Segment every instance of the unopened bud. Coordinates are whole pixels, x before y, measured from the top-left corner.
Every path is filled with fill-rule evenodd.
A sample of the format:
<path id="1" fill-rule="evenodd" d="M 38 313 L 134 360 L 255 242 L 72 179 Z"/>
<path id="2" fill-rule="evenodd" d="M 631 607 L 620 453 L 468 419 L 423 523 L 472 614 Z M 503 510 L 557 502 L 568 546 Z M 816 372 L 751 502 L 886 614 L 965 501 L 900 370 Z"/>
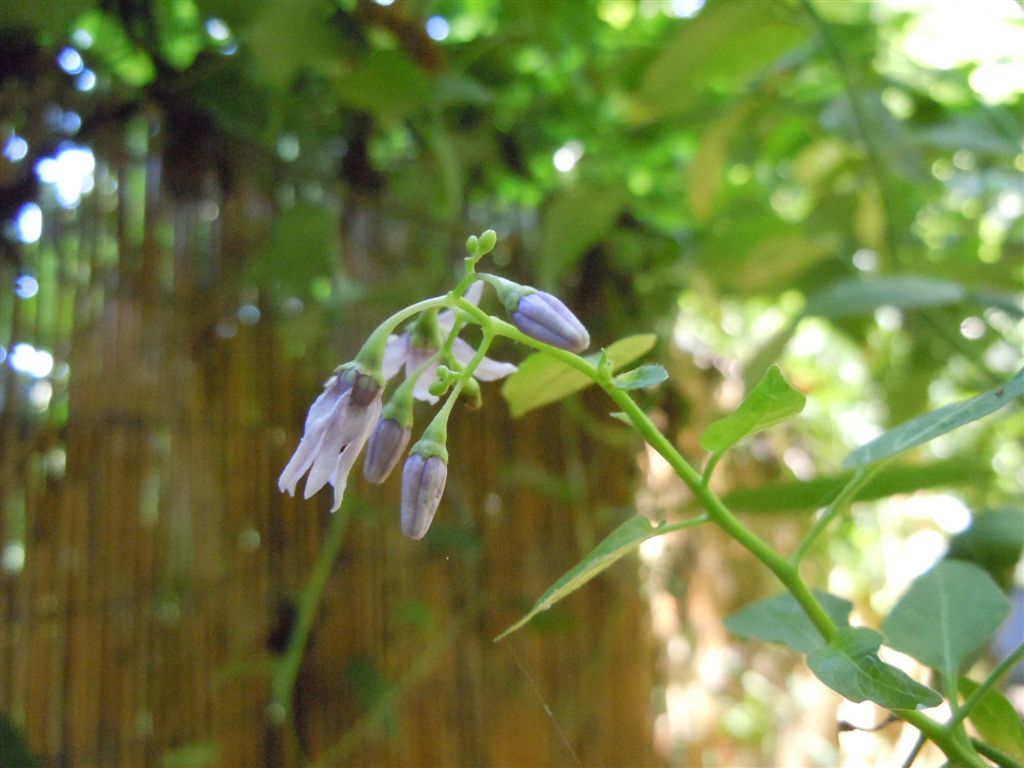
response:
<path id="1" fill-rule="evenodd" d="M 381 418 L 368 441 L 364 463 L 364 476 L 370 482 L 377 484 L 383 483 L 390 474 L 405 450 L 410 439 L 411 431 L 410 427 L 402 427 L 394 418 Z"/>
<path id="2" fill-rule="evenodd" d="M 427 533 L 442 497 L 447 477 L 447 462 L 439 455 L 424 456 L 419 453 L 412 453 L 406 461 L 403 471 L 403 483 L 401 505 L 401 525 L 404 536 L 414 539 L 420 539 Z"/>
<path id="3" fill-rule="evenodd" d="M 488 229 L 481 234 L 478 242 L 479 252 L 482 254 L 486 254 L 493 250 L 496 244 L 497 240 L 496 232 L 492 229 Z"/>
<path id="4" fill-rule="evenodd" d="M 470 409 L 475 410 L 479 409 L 482 404 L 482 398 L 481 387 L 475 378 L 469 378 L 465 380 L 460 396 L 465 403 Z"/>
<path id="5" fill-rule="evenodd" d="M 519 330 L 537 340 L 577 353 L 584 351 L 590 344 L 589 332 L 561 300 L 546 292 L 538 291 L 522 296 L 519 300 L 517 307 L 511 316 L 512 322 Z"/>

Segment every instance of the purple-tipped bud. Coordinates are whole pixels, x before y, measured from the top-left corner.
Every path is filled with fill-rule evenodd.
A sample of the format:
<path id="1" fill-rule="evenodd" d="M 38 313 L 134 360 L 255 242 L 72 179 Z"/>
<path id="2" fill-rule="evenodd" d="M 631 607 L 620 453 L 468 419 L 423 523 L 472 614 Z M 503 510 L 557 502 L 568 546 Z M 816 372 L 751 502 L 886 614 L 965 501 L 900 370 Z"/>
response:
<path id="1" fill-rule="evenodd" d="M 374 376 L 364 372 L 358 368 L 354 367 L 350 369 L 352 378 L 352 393 L 351 398 L 353 403 L 362 407 L 366 406 L 379 396 L 383 387 L 381 382 L 377 380 Z"/>
<path id="2" fill-rule="evenodd" d="M 427 533 L 443 494 L 447 476 L 447 463 L 441 456 L 424 457 L 418 453 L 413 453 L 407 458 L 403 471 L 403 482 L 401 506 L 401 526 L 404 535 L 412 539 L 420 539 Z"/>
<path id="3" fill-rule="evenodd" d="M 379 484 L 385 481 L 403 454 L 410 439 L 411 429 L 400 425 L 394 418 L 381 418 L 368 441 L 364 463 L 364 476 L 371 483 Z"/>
<path id="4" fill-rule="evenodd" d="M 590 343 L 589 333 L 576 317 L 563 302 L 551 294 L 539 291 L 522 296 L 511 318 L 513 323 L 520 331 L 533 338 L 560 348 L 579 353 L 586 349 Z"/>

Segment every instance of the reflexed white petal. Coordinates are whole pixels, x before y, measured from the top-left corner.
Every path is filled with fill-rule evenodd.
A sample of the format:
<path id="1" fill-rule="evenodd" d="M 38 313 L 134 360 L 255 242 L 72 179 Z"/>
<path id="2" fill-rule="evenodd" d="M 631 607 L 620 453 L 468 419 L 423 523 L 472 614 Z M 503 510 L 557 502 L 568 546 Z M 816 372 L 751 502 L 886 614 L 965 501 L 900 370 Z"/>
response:
<path id="1" fill-rule="evenodd" d="M 514 373 L 518 370 L 516 365 L 506 362 L 496 361 L 485 356 L 474 372 L 474 377 L 480 381 L 488 382 L 498 380 L 506 377 Z"/>
<path id="2" fill-rule="evenodd" d="M 418 369 L 429 361 L 435 354 L 434 350 L 420 348 L 410 343 L 409 352 L 405 364 L 405 373 L 406 377 L 412 376 Z M 437 368 L 436 364 L 431 367 Z"/>
<path id="3" fill-rule="evenodd" d="M 318 433 L 315 437 L 308 435 L 304 435 L 278 480 L 278 487 L 282 492 L 286 491 L 293 496 L 298 481 L 313 462 L 320 439 L 322 435 Z"/>
<path id="4" fill-rule="evenodd" d="M 329 482 L 336 458 L 343 447 L 357 440 L 364 430 L 367 419 L 372 417 L 374 403 L 378 405 L 377 412 L 379 416 L 380 399 L 377 398 L 364 408 L 355 404 L 346 396 L 327 421 L 320 443 L 316 446 L 304 493 L 305 498 L 309 498 Z"/>
<path id="5" fill-rule="evenodd" d="M 336 375 L 332 375 L 325 384 L 324 389 L 311 406 L 307 414 L 305 425 L 307 431 L 313 428 L 334 410 L 341 398 L 346 396 L 351 387 L 351 381 L 347 379 L 342 380 Z"/>
<path id="6" fill-rule="evenodd" d="M 484 288 L 484 281 L 478 280 L 473 283 L 466 291 L 464 295 L 465 299 L 475 305 L 478 305 L 482 296 Z"/>
<path id="7" fill-rule="evenodd" d="M 382 371 L 385 381 L 389 380 L 394 377 L 405 363 L 409 352 L 409 345 L 408 334 L 391 335 L 387 340 L 382 364 Z"/>
<path id="8" fill-rule="evenodd" d="M 332 424 L 325 433 L 317 450 L 305 484 L 304 497 L 308 499 L 325 485 L 326 485 L 334 469 L 337 456 L 346 443 L 345 439 L 346 423 L 350 421 L 347 417 L 349 413 L 344 413 L 339 421 Z"/>
<path id="9" fill-rule="evenodd" d="M 348 443 L 338 456 L 329 479 L 334 488 L 334 503 L 332 507 L 332 512 L 340 508 L 349 473 L 376 425 L 382 410 L 382 403 L 380 398 L 376 398 L 366 407 L 361 431 Z"/>
<path id="10" fill-rule="evenodd" d="M 429 393 L 429 388 L 438 380 L 437 363 L 425 369 L 416 382 L 413 389 L 413 397 L 415 399 L 433 404 L 437 403 L 439 398 Z"/>
<path id="11" fill-rule="evenodd" d="M 474 378 L 483 381 L 493 381 L 507 376 L 515 372 L 517 368 L 514 364 L 496 361 L 485 356 L 474 372 Z M 452 349 L 452 354 L 461 365 L 467 365 L 476 353 L 473 347 L 460 338 L 455 340 Z"/>
<path id="12" fill-rule="evenodd" d="M 294 495 L 297 483 L 314 462 L 320 451 L 324 436 L 333 420 L 339 418 L 343 414 L 349 398 L 349 390 L 345 390 L 339 397 L 330 388 L 320 395 L 311 407 L 306 424 L 306 428 L 298 446 L 279 478 L 278 485 L 281 491 L 287 490 L 290 495 Z"/>

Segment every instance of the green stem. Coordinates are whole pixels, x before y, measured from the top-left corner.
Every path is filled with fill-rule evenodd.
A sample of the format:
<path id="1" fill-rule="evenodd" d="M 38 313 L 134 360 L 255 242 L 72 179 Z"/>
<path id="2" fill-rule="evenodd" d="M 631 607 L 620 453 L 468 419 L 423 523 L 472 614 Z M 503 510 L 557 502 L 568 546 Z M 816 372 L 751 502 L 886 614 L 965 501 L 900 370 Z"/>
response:
<path id="1" fill-rule="evenodd" d="M 973 750 L 969 744 L 963 744 L 947 726 L 932 719 L 923 713 L 913 710 L 892 710 L 903 720 L 916 728 L 936 745 L 950 760 L 952 764 L 968 766 L 972 768 L 990 768 Z"/>
<path id="2" fill-rule="evenodd" d="M 297 616 L 285 651 L 277 665 L 271 680 L 272 705 L 275 719 L 281 722 L 291 722 L 293 711 L 293 698 L 294 688 L 319 604 L 344 540 L 350 516 L 346 504 L 332 516 L 328 531 L 320 552 L 308 579 L 299 596 Z"/>
<path id="3" fill-rule="evenodd" d="M 964 702 L 950 722 L 950 726 L 958 724 L 963 721 L 984 696 L 990 690 L 1024 658 L 1024 643 L 1021 643 L 1010 653 L 974 691 Z"/>
<path id="4" fill-rule="evenodd" d="M 715 451 L 708 459 L 702 477 L 702 481 L 704 485 L 708 485 L 714 470 L 724 454 Z"/>
<path id="5" fill-rule="evenodd" d="M 772 571 L 797 601 L 826 641 L 830 641 L 837 632 L 837 627 L 821 606 L 799 574 L 798 568 L 780 555 L 739 521 L 704 482 L 697 470 L 692 467 L 625 391 L 617 389 L 591 362 L 575 354 L 538 341 L 519 331 L 515 326 L 489 315 L 465 300 L 457 298 L 454 303 L 488 332 L 505 337 L 546 353 L 570 366 L 597 383 L 618 406 L 644 438 L 668 463 L 698 499 L 708 518 L 736 540 Z M 960 742 L 949 728 L 914 710 L 895 710 L 896 714 L 930 738 L 951 760 L 973 768 L 988 768 L 971 747 Z"/>
<path id="6" fill-rule="evenodd" d="M 859 468 L 842 489 L 826 510 L 818 519 L 790 557 L 790 562 L 796 567 L 810 548 L 831 522 L 849 506 L 863 487 L 878 471 L 883 466 L 879 463 L 865 468 Z"/>
<path id="7" fill-rule="evenodd" d="M 737 519 L 706 484 L 700 474 L 686 460 L 625 391 L 618 389 L 589 361 L 570 352 L 538 341 L 524 334 L 511 324 L 488 315 L 465 300 L 458 299 L 456 304 L 486 329 L 547 353 L 579 371 L 597 383 L 621 409 L 644 438 L 668 463 L 695 495 L 711 520 L 752 553 L 774 573 L 799 603 L 824 638 L 830 641 L 838 629 L 799 576 L 798 570 Z"/>
<path id="8" fill-rule="evenodd" d="M 1005 753 L 978 739 L 972 738 L 971 742 L 977 751 L 982 755 L 993 761 L 1001 768 L 1022 768 L 1021 763 Z"/>
<path id="9" fill-rule="evenodd" d="M 383 321 L 367 338 L 357 356 L 356 360 L 369 366 L 373 369 L 379 368 L 388 337 L 406 320 L 424 311 L 434 308 L 447 306 L 450 298 L 446 295 L 422 300 L 400 310 Z"/>
<path id="10" fill-rule="evenodd" d="M 698 516 L 681 522 L 663 525 L 657 528 L 655 536 L 663 535 L 698 526 L 711 520 L 710 515 L 703 514 Z"/>

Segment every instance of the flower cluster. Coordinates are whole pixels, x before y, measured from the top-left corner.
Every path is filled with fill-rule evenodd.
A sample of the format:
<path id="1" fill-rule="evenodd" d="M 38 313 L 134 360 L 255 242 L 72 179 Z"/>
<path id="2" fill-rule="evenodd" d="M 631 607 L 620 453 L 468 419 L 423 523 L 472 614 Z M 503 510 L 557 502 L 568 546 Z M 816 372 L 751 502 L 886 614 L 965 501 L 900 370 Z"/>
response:
<path id="1" fill-rule="evenodd" d="M 479 381 L 491 382 L 516 372 L 516 365 L 493 360 L 483 355 L 495 335 L 515 335 L 503 324 L 477 309 L 485 283 L 475 280 L 475 263 L 494 247 L 496 236 L 490 231 L 468 240 L 467 276 L 449 295 L 423 301 L 393 315 L 371 335 L 354 361 L 338 367 L 308 411 L 302 439 L 278 480 L 279 489 L 293 495 L 300 479 L 308 473 L 303 495 L 308 498 L 329 483 L 335 491 L 332 511 L 340 508 L 349 473 L 365 446 L 364 476 L 372 483 L 383 483 L 404 454 L 411 438 L 414 399 L 434 404 L 447 392 L 447 399 L 410 452 L 403 469 L 401 512 L 402 533 L 415 540 L 425 536 L 443 495 L 448 470 L 447 423 L 453 404 L 462 395 L 479 399 Z M 589 333 L 566 306 L 553 295 L 491 275 L 479 276 L 494 288 L 516 330 L 540 343 L 579 353 L 590 345 Z M 484 330 L 484 339 L 476 349 L 458 335 L 466 322 L 479 324 Z M 385 385 L 404 368 L 406 378 L 394 390 L 386 406 L 382 403 Z M 415 317 L 400 333 L 393 333 L 405 320 Z"/>

